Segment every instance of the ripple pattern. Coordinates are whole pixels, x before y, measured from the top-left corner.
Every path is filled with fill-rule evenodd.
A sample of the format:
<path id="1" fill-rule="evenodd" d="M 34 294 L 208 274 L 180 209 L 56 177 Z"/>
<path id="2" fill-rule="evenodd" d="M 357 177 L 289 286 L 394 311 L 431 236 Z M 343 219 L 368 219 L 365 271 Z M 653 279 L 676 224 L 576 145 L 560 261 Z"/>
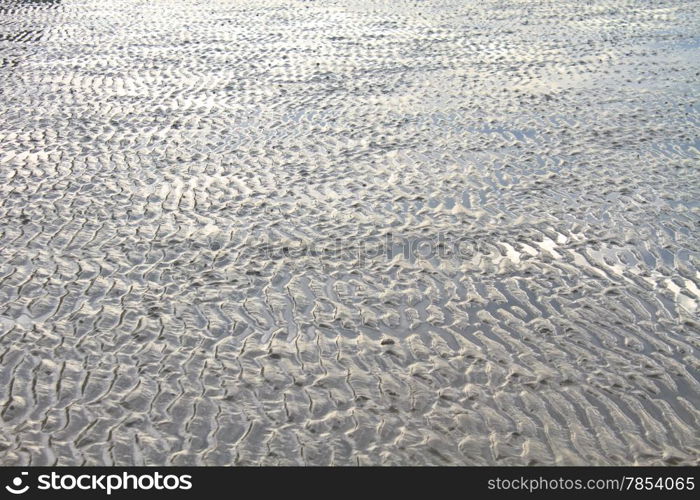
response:
<path id="1" fill-rule="evenodd" d="M 0 0 L 0 464 L 5 465 L 535 465 L 700 465 L 700 238 L 700 108 L 700 12 L 695 1 L 451 0 L 279 0 L 201 1 Z"/>

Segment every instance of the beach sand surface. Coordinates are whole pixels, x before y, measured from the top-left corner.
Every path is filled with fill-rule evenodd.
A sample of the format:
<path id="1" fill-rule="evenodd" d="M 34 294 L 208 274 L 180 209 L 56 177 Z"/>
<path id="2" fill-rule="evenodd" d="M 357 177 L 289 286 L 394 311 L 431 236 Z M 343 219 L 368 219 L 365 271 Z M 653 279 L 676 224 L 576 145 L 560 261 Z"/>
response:
<path id="1" fill-rule="evenodd" d="M 695 1 L 436 0 L 198 1 L 0 1 L 0 465 L 696 465 L 700 464 L 699 151 L 700 12 Z"/>

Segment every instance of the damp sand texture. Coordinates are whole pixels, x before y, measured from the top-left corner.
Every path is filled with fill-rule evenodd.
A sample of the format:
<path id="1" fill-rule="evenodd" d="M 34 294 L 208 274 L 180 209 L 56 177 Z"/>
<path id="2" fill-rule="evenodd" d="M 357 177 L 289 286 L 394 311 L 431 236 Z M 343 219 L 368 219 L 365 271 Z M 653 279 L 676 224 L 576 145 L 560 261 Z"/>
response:
<path id="1" fill-rule="evenodd" d="M 0 463 L 4 465 L 293 465 L 559 465 L 696 464 L 700 463 L 699 296 L 699 11 L 695 1 L 340 1 L 0 1 Z"/>

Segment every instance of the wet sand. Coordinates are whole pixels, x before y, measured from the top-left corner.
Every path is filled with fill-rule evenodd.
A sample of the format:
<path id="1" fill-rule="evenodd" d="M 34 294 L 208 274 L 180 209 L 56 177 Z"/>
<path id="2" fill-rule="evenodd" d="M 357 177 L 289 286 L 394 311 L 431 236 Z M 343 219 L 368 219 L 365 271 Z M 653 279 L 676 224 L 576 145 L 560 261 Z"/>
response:
<path id="1" fill-rule="evenodd" d="M 696 2 L 452 1 L 19 1 L 0 1 L 0 465 L 448 464 L 553 465 L 700 464 L 700 456 L 699 124 L 700 20 Z"/>

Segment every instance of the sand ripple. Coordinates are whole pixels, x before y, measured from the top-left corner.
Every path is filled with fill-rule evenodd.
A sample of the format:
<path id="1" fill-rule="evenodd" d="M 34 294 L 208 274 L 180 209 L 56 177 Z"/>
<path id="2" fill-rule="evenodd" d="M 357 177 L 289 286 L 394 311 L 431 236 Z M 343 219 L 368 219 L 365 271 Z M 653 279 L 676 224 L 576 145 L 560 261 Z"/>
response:
<path id="1" fill-rule="evenodd" d="M 700 24 L 696 2 L 544 1 L 180 1 L 0 1 L 0 464 L 697 464 L 700 458 L 699 183 L 698 40 Z"/>

